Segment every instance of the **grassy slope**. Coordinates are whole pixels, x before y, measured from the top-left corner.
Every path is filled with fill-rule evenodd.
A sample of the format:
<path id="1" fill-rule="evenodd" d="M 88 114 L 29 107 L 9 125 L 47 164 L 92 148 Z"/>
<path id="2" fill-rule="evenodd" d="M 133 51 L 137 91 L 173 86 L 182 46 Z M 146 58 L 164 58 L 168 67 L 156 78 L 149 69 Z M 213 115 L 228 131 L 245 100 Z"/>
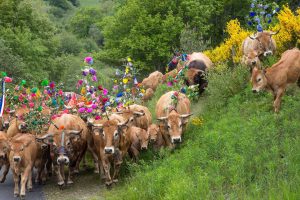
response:
<path id="1" fill-rule="evenodd" d="M 253 95 L 248 82 L 247 71 L 215 75 L 210 82 L 210 94 L 194 106 L 197 107 L 205 105 L 202 115 L 205 121 L 203 126 L 199 127 L 191 125 L 186 133 L 184 145 L 173 153 L 163 151 L 158 159 L 148 161 L 143 165 L 132 167 L 129 171 L 130 176 L 121 184 L 110 191 L 105 192 L 105 198 L 110 199 L 227 199 L 300 199 L 300 140 L 299 136 L 300 128 L 300 92 L 298 88 L 290 89 L 284 97 L 281 112 L 275 115 L 272 109 L 272 96 L 268 94 Z"/>

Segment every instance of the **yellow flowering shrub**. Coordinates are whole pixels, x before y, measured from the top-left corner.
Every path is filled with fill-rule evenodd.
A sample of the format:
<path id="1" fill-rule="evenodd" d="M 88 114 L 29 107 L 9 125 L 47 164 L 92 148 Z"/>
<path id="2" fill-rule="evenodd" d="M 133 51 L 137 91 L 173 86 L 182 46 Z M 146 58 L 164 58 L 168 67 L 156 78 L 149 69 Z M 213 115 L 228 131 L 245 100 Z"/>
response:
<path id="1" fill-rule="evenodd" d="M 228 33 L 229 37 L 219 46 L 212 50 L 205 51 L 204 53 L 211 59 L 213 63 L 218 63 L 223 62 L 227 60 L 231 57 L 232 53 L 232 48 L 234 48 L 235 54 L 234 58 L 233 56 L 234 62 L 239 62 L 241 58 L 242 54 L 241 47 L 242 47 L 242 43 L 245 38 L 251 34 L 251 32 L 243 29 L 241 28 L 240 23 L 237 19 L 234 20 L 232 20 L 227 23 L 226 32 Z"/>
<path id="2" fill-rule="evenodd" d="M 254 33 L 244 29 L 240 26 L 240 22 L 236 19 L 235 19 L 228 22 L 226 27 L 226 31 L 229 37 L 222 43 L 214 49 L 203 52 L 218 66 L 222 66 L 221 63 L 225 62 L 231 59 L 232 53 L 232 48 L 234 48 L 235 54 L 233 61 L 237 63 L 241 61 L 242 55 L 242 43 L 245 38 Z M 278 23 L 269 29 L 273 30 L 271 31 L 276 31 L 280 29 L 280 32 L 276 35 L 273 36 L 276 42 L 277 46 L 277 52 L 280 54 L 287 49 L 296 46 L 293 43 L 291 47 L 291 42 L 296 42 L 300 43 L 300 8 L 297 8 L 296 15 L 292 12 L 288 6 L 283 6 L 283 9 L 279 12 L 278 17 Z"/>

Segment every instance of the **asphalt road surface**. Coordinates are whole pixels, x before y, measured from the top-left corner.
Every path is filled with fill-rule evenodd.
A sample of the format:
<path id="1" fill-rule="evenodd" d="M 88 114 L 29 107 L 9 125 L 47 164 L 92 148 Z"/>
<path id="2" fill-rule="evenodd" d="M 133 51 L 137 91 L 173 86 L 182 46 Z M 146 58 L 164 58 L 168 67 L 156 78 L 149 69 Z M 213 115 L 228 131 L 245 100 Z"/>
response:
<path id="1" fill-rule="evenodd" d="M 14 190 L 14 186 L 13 177 L 11 172 L 10 171 L 6 178 L 6 180 L 4 183 L 0 183 L 0 200 L 17 200 L 20 198 L 14 198 L 13 192 Z M 33 183 L 33 191 L 31 192 L 26 191 L 26 200 L 44 200 L 44 194 L 42 190 L 42 186 L 34 183 L 34 180 Z M 2 175 L 2 170 L 1 173 Z"/>

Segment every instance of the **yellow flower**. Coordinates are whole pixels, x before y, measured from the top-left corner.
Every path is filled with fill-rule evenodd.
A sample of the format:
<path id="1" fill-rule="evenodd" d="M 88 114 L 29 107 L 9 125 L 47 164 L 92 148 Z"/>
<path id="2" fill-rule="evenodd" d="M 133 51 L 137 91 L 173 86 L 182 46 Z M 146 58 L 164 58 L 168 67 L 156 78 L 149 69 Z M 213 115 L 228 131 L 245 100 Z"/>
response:
<path id="1" fill-rule="evenodd" d="M 131 62 L 132 60 L 129 56 L 127 59 L 128 62 Z"/>
<path id="2" fill-rule="evenodd" d="M 203 124 L 203 118 L 198 117 L 194 117 L 193 119 L 192 117 L 191 123 L 196 126 L 202 126 Z"/>
<path id="3" fill-rule="evenodd" d="M 123 81 L 124 84 L 127 84 L 128 80 L 127 78 L 124 78 Z"/>
<path id="4" fill-rule="evenodd" d="M 84 87 L 82 88 L 80 93 L 83 95 L 87 94 L 86 93 L 86 89 Z"/>
<path id="5" fill-rule="evenodd" d="M 125 72 L 127 75 L 129 72 L 129 67 L 126 67 Z"/>
<path id="6" fill-rule="evenodd" d="M 142 88 L 141 91 L 144 95 L 145 91 L 144 88 L 143 90 Z"/>

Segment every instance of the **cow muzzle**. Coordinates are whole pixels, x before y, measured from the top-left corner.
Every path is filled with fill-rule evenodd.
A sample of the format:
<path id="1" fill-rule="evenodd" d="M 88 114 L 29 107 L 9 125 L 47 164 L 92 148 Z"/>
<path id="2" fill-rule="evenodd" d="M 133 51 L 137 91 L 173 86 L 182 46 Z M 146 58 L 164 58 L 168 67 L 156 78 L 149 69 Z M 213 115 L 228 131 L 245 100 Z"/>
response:
<path id="1" fill-rule="evenodd" d="M 18 127 L 20 131 L 25 132 L 27 129 L 27 125 L 25 124 L 20 124 L 19 127 Z"/>
<path id="2" fill-rule="evenodd" d="M 6 156 L 4 155 L 6 154 L 0 154 L 0 160 L 4 160 Z"/>
<path id="3" fill-rule="evenodd" d="M 114 152 L 114 147 L 105 147 L 104 150 L 105 154 L 113 154 Z"/>
<path id="4" fill-rule="evenodd" d="M 254 93 L 255 93 L 259 92 L 255 89 L 252 89 L 253 94 Z"/>
<path id="5" fill-rule="evenodd" d="M 10 128 L 9 127 L 9 122 L 4 122 L 3 127 L 6 129 Z"/>
<path id="6" fill-rule="evenodd" d="M 267 56 L 273 55 L 273 52 L 271 51 L 268 51 L 264 52 L 264 54 L 265 58 Z"/>
<path id="7" fill-rule="evenodd" d="M 21 157 L 19 156 L 14 156 L 13 159 L 14 162 L 17 163 L 21 162 Z"/>
<path id="8" fill-rule="evenodd" d="M 182 142 L 181 136 L 177 136 L 179 137 L 173 137 L 172 136 L 171 141 L 173 144 L 177 144 Z"/>
<path id="9" fill-rule="evenodd" d="M 142 145 L 141 150 L 147 150 L 147 146 L 143 146 Z"/>
<path id="10" fill-rule="evenodd" d="M 69 163 L 69 158 L 67 156 L 63 155 L 59 156 L 57 159 L 57 163 L 60 165 L 68 165 Z"/>

